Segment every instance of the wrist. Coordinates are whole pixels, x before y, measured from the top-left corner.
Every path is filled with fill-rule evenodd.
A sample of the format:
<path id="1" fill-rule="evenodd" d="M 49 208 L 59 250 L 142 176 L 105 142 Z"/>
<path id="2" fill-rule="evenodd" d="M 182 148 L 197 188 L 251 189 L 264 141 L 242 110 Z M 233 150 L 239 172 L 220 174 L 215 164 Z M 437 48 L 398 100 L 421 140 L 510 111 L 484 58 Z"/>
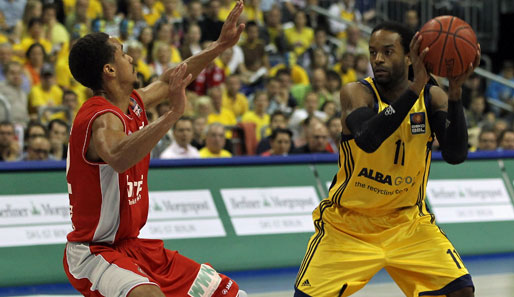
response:
<path id="1" fill-rule="evenodd" d="M 451 101 L 460 101 L 462 93 L 462 89 L 460 88 L 454 89 L 450 88 L 450 90 L 448 92 L 448 100 Z"/>

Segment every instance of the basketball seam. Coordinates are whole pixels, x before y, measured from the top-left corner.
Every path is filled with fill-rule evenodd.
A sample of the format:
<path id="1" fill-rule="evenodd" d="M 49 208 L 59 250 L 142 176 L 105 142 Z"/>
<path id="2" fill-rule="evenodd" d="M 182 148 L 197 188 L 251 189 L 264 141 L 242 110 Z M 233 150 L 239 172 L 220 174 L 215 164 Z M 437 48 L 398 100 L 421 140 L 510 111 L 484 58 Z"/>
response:
<path id="1" fill-rule="evenodd" d="M 445 49 L 449 35 L 447 33 L 446 36 L 443 46 L 443 47 L 441 51 L 442 54 L 441 55 L 440 62 L 438 68 L 439 75 L 441 72 L 441 68 L 443 61 Z M 447 31 L 448 33 L 451 29 L 452 24 L 454 19 L 454 17 L 451 18 L 449 25 L 447 29 Z"/>
<path id="2" fill-rule="evenodd" d="M 476 50 L 476 45 L 475 45 L 471 42 L 463 37 L 455 34 L 456 33 L 444 32 L 445 34 L 453 36 L 455 38 L 457 38 L 462 40 L 466 42 L 470 45 L 474 47 Z M 442 31 L 440 29 L 439 31 L 435 30 L 426 30 L 419 33 L 422 33 L 420 34 L 429 33 L 442 33 Z M 463 28 L 456 29 L 459 30 L 468 29 L 472 30 L 471 28 L 467 27 Z M 433 44 L 435 41 L 431 43 Z M 435 40 L 437 40 L 436 38 Z"/>
<path id="3" fill-rule="evenodd" d="M 454 42 L 454 47 L 457 54 L 459 58 L 460 64 L 462 68 L 463 71 L 465 71 L 465 67 L 459 50 L 457 44 L 457 40 L 454 36 L 453 40 Z M 456 32 L 460 29 L 458 29 L 454 32 Z M 452 75 L 453 77 L 453 72 Z"/>

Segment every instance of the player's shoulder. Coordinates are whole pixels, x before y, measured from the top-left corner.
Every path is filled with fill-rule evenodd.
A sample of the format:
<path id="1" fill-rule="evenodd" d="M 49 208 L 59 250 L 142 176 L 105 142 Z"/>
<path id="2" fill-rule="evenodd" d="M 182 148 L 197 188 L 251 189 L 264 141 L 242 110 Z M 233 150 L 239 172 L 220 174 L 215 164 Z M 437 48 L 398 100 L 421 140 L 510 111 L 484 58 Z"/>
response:
<path id="1" fill-rule="evenodd" d="M 432 107 L 437 109 L 442 108 L 445 106 L 447 106 L 448 98 L 447 94 L 440 86 L 436 85 L 431 85 L 429 89 L 430 99 L 430 104 Z"/>
<path id="2" fill-rule="evenodd" d="M 373 94 L 371 89 L 362 81 L 358 81 L 352 82 L 346 84 L 342 86 L 340 93 L 340 98 L 342 102 L 347 101 L 351 102 L 356 100 L 360 101 L 371 102 L 373 101 Z"/>

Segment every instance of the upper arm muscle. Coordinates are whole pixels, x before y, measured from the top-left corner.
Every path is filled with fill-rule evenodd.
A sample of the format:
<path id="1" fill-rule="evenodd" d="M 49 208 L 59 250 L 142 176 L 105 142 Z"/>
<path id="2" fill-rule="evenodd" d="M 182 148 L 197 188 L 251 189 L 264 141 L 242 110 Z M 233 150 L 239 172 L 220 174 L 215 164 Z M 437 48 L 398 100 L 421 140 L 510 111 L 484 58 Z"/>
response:
<path id="1" fill-rule="evenodd" d="M 108 112 L 95 119 L 92 125 L 92 133 L 87 152 L 87 159 L 91 161 L 103 161 L 109 164 L 116 151 L 117 146 L 126 135 L 124 130 L 124 126 L 120 118 L 115 115 L 115 114 Z"/>
<path id="2" fill-rule="evenodd" d="M 352 134 L 346 124 L 346 117 L 353 111 L 361 107 L 373 107 L 373 97 L 371 91 L 359 82 L 355 82 L 344 85 L 341 89 L 340 95 L 341 107 L 342 110 L 341 115 L 342 127 L 343 134 Z"/>
<path id="3" fill-rule="evenodd" d="M 447 95 L 440 87 L 436 86 L 432 86 L 430 89 L 431 101 L 431 105 L 432 113 L 434 113 L 438 111 L 448 111 L 448 97 Z"/>

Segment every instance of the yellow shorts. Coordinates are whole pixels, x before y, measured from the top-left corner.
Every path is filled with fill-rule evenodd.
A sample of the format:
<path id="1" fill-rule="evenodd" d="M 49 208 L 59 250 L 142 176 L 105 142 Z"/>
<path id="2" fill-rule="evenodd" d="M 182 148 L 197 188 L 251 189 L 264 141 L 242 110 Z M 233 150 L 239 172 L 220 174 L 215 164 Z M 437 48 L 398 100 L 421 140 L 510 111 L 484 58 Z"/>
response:
<path id="1" fill-rule="evenodd" d="M 323 200 L 313 214 L 316 231 L 310 240 L 295 283 L 295 297 L 350 296 L 364 286 L 380 269 L 384 267 L 406 296 L 442 296 L 465 287 L 473 286 L 471 277 L 451 242 L 433 221 L 430 215 L 420 215 L 417 207 L 403 209 L 387 215 L 370 217 L 339 207 L 334 207 L 329 200 Z"/>

